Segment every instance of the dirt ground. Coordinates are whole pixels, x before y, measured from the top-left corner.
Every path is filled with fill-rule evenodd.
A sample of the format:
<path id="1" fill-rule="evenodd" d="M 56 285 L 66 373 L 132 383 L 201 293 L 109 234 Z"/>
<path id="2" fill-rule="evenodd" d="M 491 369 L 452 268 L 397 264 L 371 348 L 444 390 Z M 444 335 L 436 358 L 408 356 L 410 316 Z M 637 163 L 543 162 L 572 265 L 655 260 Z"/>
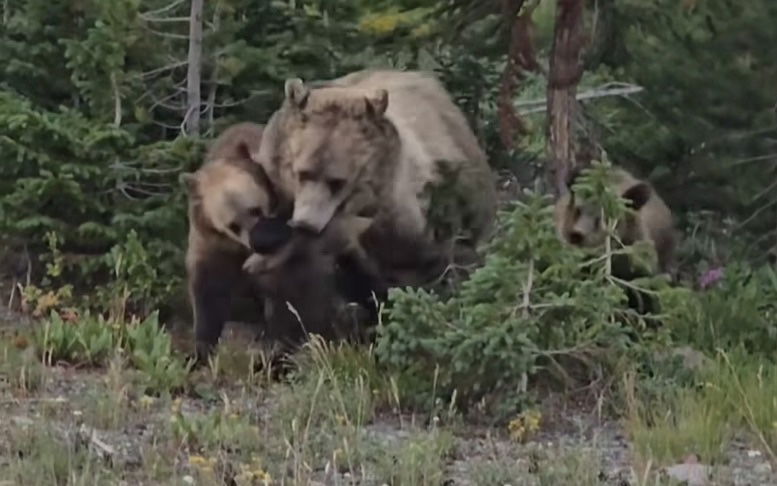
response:
<path id="1" fill-rule="evenodd" d="M 112 470 L 111 479 L 102 484 L 212 484 L 193 471 L 191 447 L 167 440 L 170 417 L 170 401 L 155 399 L 144 403 L 143 398 L 121 390 L 121 382 L 111 369 L 80 369 L 64 365 L 43 367 L 38 385 L 27 390 L 19 384 L 19 369 L 6 365 L 0 376 L 0 484 L 44 484 L 34 477 L 21 482 L 18 475 L 27 472 L 25 452 L 18 442 L 25 432 L 41 424 L 71 452 L 82 449 L 98 459 L 99 466 Z M 555 402 L 552 396 L 541 406 L 545 420 L 538 433 L 525 442 L 515 441 L 503 427 L 476 426 L 464 423 L 435 425 L 450 434 L 452 443 L 441 457 L 439 476 L 442 482 L 419 479 L 419 484 L 471 485 L 500 484 L 607 484 L 615 485 L 672 484 L 668 482 L 640 482 L 632 447 L 619 421 L 599 416 L 596 405 Z M 184 395 L 178 405 L 189 416 L 205 416 L 222 408 L 225 403 L 247 415 L 262 429 L 273 421 L 273 401 L 277 399 L 279 384 L 247 388 L 245 383 L 222 378 L 212 383 L 208 393 Z M 751 485 L 777 484 L 777 478 L 762 453 L 751 443 L 737 439 L 726 453 L 727 461 L 712 468 L 712 484 Z M 406 441 L 420 430 L 429 430 L 429 420 L 400 412 L 382 411 L 361 426 L 361 433 L 384 450 L 402 450 L 390 445 Z M 388 482 L 365 471 L 356 475 L 353 470 L 332 468 L 326 462 L 308 465 L 307 484 L 409 484 L 407 479 Z M 234 324 L 228 328 L 223 346 L 237 350 L 250 342 L 251 330 Z M 3 320 L 3 341 L 7 344 L 17 338 L 21 321 L 5 310 Z M 127 409 L 115 417 L 111 414 L 111 391 L 122 397 L 112 405 Z M 276 477 L 272 484 L 302 484 L 299 480 Z M 178 345 L 185 345 L 188 336 L 182 335 L 177 338 Z M 329 457 L 333 452 L 324 450 L 315 457 Z M 154 463 L 159 456 L 165 457 L 164 466 Z M 68 484 L 79 484 L 74 476 Z M 24 322 L 24 327 L 37 324 Z M 107 399 L 107 406 L 98 405 Z"/>

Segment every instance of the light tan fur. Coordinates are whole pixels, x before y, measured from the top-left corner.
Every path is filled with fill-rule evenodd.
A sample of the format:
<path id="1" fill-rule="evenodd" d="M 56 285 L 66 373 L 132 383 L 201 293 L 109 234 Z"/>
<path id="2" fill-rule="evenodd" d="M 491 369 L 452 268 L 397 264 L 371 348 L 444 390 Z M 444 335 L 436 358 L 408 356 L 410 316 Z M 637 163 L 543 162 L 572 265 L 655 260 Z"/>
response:
<path id="1" fill-rule="evenodd" d="M 438 162 L 445 161 L 451 169 L 461 171 L 456 183 L 467 196 L 461 211 L 467 213 L 471 243 L 479 242 L 491 230 L 496 210 L 495 187 L 486 157 L 461 112 L 435 77 L 425 73 L 379 70 L 359 72 L 325 83 L 319 88 L 312 89 L 296 79 L 286 83 L 286 101 L 268 123 L 263 144 L 253 158 L 264 167 L 268 175 L 282 191 L 282 197 L 294 202 L 293 224 L 309 228 L 317 232 L 323 230 L 336 214 L 345 213 L 373 217 L 380 233 L 390 237 L 384 244 L 391 245 L 399 241 L 436 244 L 427 216 L 430 203 L 427 187 L 442 182 Z M 393 252 L 402 252 L 404 248 L 394 247 Z"/>
<path id="2" fill-rule="evenodd" d="M 612 182 L 615 192 L 627 198 L 631 191 L 638 194 L 638 199 L 642 199 L 644 203 L 639 206 L 632 215 L 627 216 L 617 223 L 616 232 L 619 239 L 627 245 L 642 241 L 652 242 L 658 258 L 658 271 L 665 272 L 672 266 L 676 235 L 671 211 L 652 186 L 646 182 L 636 178 L 629 172 L 621 168 L 613 168 Z M 599 218 L 601 209 L 574 196 L 570 189 L 556 200 L 554 211 L 555 224 L 559 238 L 567 243 L 583 247 L 595 247 L 601 245 L 606 237 L 606 232 Z"/>
<path id="3" fill-rule="evenodd" d="M 220 336 L 225 322 L 229 316 L 233 296 L 241 288 L 248 290 L 247 282 L 241 278 L 241 265 L 250 252 L 248 238 L 251 226 L 259 216 L 271 213 L 271 203 L 268 191 L 262 186 L 258 168 L 250 160 L 250 154 L 261 142 L 263 126 L 242 122 L 227 128 L 211 145 L 203 165 L 195 173 L 185 173 L 180 176 L 188 194 L 188 211 L 189 229 L 186 262 L 189 299 L 193 310 L 197 358 L 201 361 L 208 357 Z M 238 225 L 237 231 L 229 226 L 234 223 Z"/>
<path id="4" fill-rule="evenodd" d="M 211 145 L 204 164 L 196 172 L 181 175 L 189 193 L 190 221 L 196 224 L 190 224 L 190 247 L 204 244 L 202 232 L 209 233 L 204 237 L 208 243 L 234 249 L 235 245 L 239 245 L 250 251 L 249 231 L 259 219 L 271 216 L 275 210 L 268 186 L 269 180 L 261 174 L 261 169 L 251 164 L 250 153 L 259 148 L 263 131 L 263 126 L 249 123 L 240 123 L 229 127 Z M 214 233 L 223 238 L 213 238 Z"/>
<path id="5" fill-rule="evenodd" d="M 241 123 L 227 128 L 210 147 L 205 164 L 195 172 L 181 175 L 189 196 L 189 234 L 186 261 L 190 300 L 193 308 L 198 358 L 206 358 L 218 340 L 228 315 L 232 295 L 243 283 L 260 291 L 267 317 L 265 333 L 268 337 L 282 340 L 295 339 L 300 336 L 299 324 L 285 306 L 286 301 L 293 303 L 308 331 L 325 335 L 329 333 L 336 302 L 339 297 L 335 284 L 336 262 L 341 251 L 354 251 L 359 237 L 369 226 L 369 218 L 355 217 L 345 218 L 319 236 L 295 235 L 277 251 L 266 255 L 252 253 L 250 237 L 251 231 L 260 219 L 279 216 L 281 224 L 285 211 L 263 169 L 251 160 L 250 152 L 258 148 L 263 137 L 263 126 L 249 123 Z"/>

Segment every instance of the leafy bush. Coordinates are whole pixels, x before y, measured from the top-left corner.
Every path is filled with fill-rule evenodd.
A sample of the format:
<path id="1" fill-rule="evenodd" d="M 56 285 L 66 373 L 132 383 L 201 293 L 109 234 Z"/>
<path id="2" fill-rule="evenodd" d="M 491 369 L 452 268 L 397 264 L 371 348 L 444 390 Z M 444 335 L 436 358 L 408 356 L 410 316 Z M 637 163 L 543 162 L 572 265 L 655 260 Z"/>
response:
<path id="1" fill-rule="evenodd" d="M 33 332 L 31 341 L 41 358 L 47 363 L 67 362 L 72 364 L 104 366 L 114 353 L 126 349 L 129 353 L 129 362 L 139 373 L 139 382 L 145 393 L 169 392 L 179 390 L 185 385 L 189 370 L 188 365 L 178 356 L 174 354 L 170 335 L 159 325 L 157 313 L 153 313 L 141 322 L 137 317 L 128 322 L 106 318 L 101 315 L 95 316 L 87 312 L 84 316 L 71 316 L 67 320 L 53 310 L 49 318 Z"/>
<path id="2" fill-rule="evenodd" d="M 622 248 L 612 236 L 605 248 L 588 252 L 564 246 L 556 235 L 552 220 L 552 207 L 546 197 L 530 195 L 512 210 L 502 216 L 502 230 L 488 248 L 485 265 L 470 276 L 452 297 L 443 299 L 433 291 L 410 289 L 392 291 L 385 325 L 379 329 L 377 353 L 382 362 L 401 373 L 414 395 L 430 400 L 429 393 L 457 394 L 467 403 L 498 391 L 517 399 L 525 393 L 527 381 L 543 370 L 554 371 L 565 377 L 577 370 L 590 371 L 613 357 L 637 348 L 629 336 L 637 328 L 646 342 L 666 335 L 647 330 L 645 318 L 626 307 L 626 296 L 621 281 L 612 275 L 612 259 L 619 254 L 635 257 L 635 248 Z M 608 190 L 605 182 L 609 172 L 608 164 L 599 164 L 581 178 L 576 190 L 586 191 L 603 209 L 609 229 L 614 227 L 614 220 L 627 210 L 623 201 Z M 681 302 L 662 278 L 650 277 L 627 283 L 653 292 L 663 305 Z"/>
<path id="3" fill-rule="evenodd" d="M 198 141 L 186 139 L 134 147 L 132 134 L 111 125 L 96 123 L 71 110 L 56 112 L 43 111 L 11 93 L 1 92 L 0 97 L 0 123 L 8 128 L 0 143 L 4 159 L 0 171 L 0 233 L 26 242 L 32 253 L 56 266 L 56 272 L 47 271 L 38 293 L 29 295 L 38 302 L 41 296 L 60 301 L 69 299 L 75 293 L 90 292 L 112 278 L 118 279 L 117 288 L 128 287 L 134 295 L 129 304 L 131 310 L 145 314 L 165 303 L 180 286 L 183 272 L 183 250 L 186 232 L 185 199 L 177 181 L 178 171 L 190 169 L 199 159 L 201 145 Z M 108 304 L 102 291 L 89 304 L 100 311 Z"/>
<path id="4" fill-rule="evenodd" d="M 119 193 L 113 171 L 105 171 L 104 167 L 126 155 L 132 137 L 126 132 L 107 124 L 99 126 L 73 110 L 64 110 L 58 113 L 39 110 L 26 100 L 8 92 L 0 92 L 0 123 L 6 128 L 0 142 L 5 161 L 0 167 L 0 229 L 6 234 L 10 233 L 30 238 L 33 242 L 47 231 L 57 231 L 67 243 L 83 252 L 108 247 L 120 234 L 118 228 L 110 227 L 111 207 L 117 202 Z"/>
<path id="5" fill-rule="evenodd" d="M 120 338 L 114 330 L 111 323 L 107 321 L 101 316 L 94 317 L 88 314 L 82 317 L 75 323 L 64 320 L 58 313 L 52 311 L 48 320 L 39 328 L 34 331 L 32 341 L 44 361 L 50 364 L 62 361 L 78 364 L 98 365 L 103 364 L 108 356 L 120 342 Z"/>
<path id="6" fill-rule="evenodd" d="M 248 419 L 250 414 L 241 414 L 226 400 L 222 409 L 217 409 L 206 415 L 196 415 L 190 416 L 182 411 L 181 401 L 178 397 L 173 403 L 171 408 L 170 427 L 173 436 L 179 443 L 187 446 L 192 450 L 202 450 L 211 452 L 219 448 L 234 449 L 247 448 L 252 442 L 256 443 L 260 432 Z"/>
<path id="7" fill-rule="evenodd" d="M 774 351 L 777 346 L 777 272 L 774 268 L 767 266 L 752 268 L 744 264 L 733 263 L 721 269 L 712 269 L 702 276 L 702 285 L 709 288 L 701 290 L 695 294 L 695 298 L 687 300 L 674 319 L 673 329 L 677 340 L 692 344 L 699 349 L 712 354 L 718 349 L 733 350 L 738 348 L 770 359 L 774 359 Z"/>
<path id="8" fill-rule="evenodd" d="M 130 354 L 130 362 L 140 373 L 140 385 L 145 389 L 146 393 L 155 393 L 177 391 L 185 385 L 190 367 L 179 357 L 173 354 L 171 336 L 159 325 L 157 312 L 140 322 L 136 320 L 126 327 L 127 339 L 127 348 Z"/>

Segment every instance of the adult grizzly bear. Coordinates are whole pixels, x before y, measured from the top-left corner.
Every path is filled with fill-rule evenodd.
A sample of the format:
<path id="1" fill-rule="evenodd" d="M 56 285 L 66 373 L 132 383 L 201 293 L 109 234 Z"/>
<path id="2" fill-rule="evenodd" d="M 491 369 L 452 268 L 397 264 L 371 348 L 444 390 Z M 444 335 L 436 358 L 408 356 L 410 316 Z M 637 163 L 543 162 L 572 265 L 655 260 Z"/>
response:
<path id="1" fill-rule="evenodd" d="M 496 210 L 495 187 L 486 157 L 461 112 L 435 77 L 427 73 L 378 70 L 358 72 L 310 87 L 297 78 L 285 83 L 285 101 L 268 123 L 262 144 L 253 154 L 278 189 L 280 198 L 294 204 L 290 225 L 319 234 L 336 215 L 349 214 L 371 217 L 374 222 L 361 240 L 367 253 L 376 261 L 387 280 L 394 285 L 419 284 L 435 276 L 450 261 L 454 239 L 472 248 L 491 230 Z"/>
<path id="2" fill-rule="evenodd" d="M 340 224 L 315 239 L 295 231 L 286 224 L 291 209 L 282 205 L 262 168 L 251 160 L 249 153 L 261 143 L 263 126 L 249 123 L 240 123 L 227 128 L 210 147 L 204 165 L 194 173 L 181 175 L 189 196 L 189 232 L 186 262 L 190 297 L 195 323 L 196 354 L 198 359 L 206 358 L 217 343 L 229 314 L 233 295 L 240 286 L 254 287 L 265 304 L 265 336 L 285 344 L 299 341 L 306 331 L 331 337 L 335 305 L 341 293 L 348 294 L 348 289 L 364 287 L 360 275 L 339 260 L 340 250 L 349 247 L 352 231 L 356 238 L 366 225 L 362 218 L 343 219 Z M 245 265 L 251 271 L 250 275 L 242 271 Z M 294 309 L 293 313 L 287 306 L 287 301 Z"/>

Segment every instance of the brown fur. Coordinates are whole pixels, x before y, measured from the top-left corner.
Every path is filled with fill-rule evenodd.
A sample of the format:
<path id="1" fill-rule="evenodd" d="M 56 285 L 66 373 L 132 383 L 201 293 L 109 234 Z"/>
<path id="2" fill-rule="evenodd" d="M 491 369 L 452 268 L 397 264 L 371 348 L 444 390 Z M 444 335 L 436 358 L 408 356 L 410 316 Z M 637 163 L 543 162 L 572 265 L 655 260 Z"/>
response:
<path id="1" fill-rule="evenodd" d="M 190 246 L 213 245 L 234 250 L 241 246 L 246 251 L 250 249 L 249 231 L 258 220 L 275 215 L 278 211 L 278 201 L 270 182 L 261 168 L 251 162 L 250 153 L 260 146 L 264 126 L 248 123 L 241 123 L 229 127 L 213 142 L 206 156 L 205 164 L 196 172 L 182 175 L 189 197 L 189 219 L 197 224 L 191 224 L 190 236 Z M 203 238 L 208 242 L 191 241 Z"/>
<path id="2" fill-rule="evenodd" d="M 338 328 L 338 317 L 337 310 L 343 307 L 347 300 L 353 300 L 365 307 L 373 319 L 377 318 L 377 306 L 371 300 L 373 291 L 379 298 L 385 294 L 385 287 L 370 260 L 359 253 L 360 246 L 356 239 L 371 221 L 367 218 L 338 218 L 320 235 L 297 233 L 291 242 L 270 258 L 255 254 L 248 258 L 243 265 L 244 272 L 256 281 L 269 299 L 265 309 L 269 337 L 286 346 L 299 342 L 307 333 L 316 333 L 327 339 L 345 337 L 346 332 Z M 348 265 L 347 269 L 342 267 L 344 260 Z"/>
<path id="3" fill-rule="evenodd" d="M 314 90 L 297 80 L 286 81 L 286 101 L 268 124 L 263 144 L 253 156 L 280 190 L 281 198 L 294 203 L 293 224 L 318 232 L 324 229 L 337 213 L 372 217 L 373 224 L 362 240 L 370 257 L 377 259 L 385 275 L 391 274 L 393 264 L 382 256 L 405 252 L 406 267 L 424 271 L 440 265 L 426 265 L 433 254 L 439 262 L 448 260 L 444 250 L 450 242 L 437 240 L 427 218 L 430 201 L 426 193 L 427 186 L 441 183 L 438 162 L 445 161 L 460 174 L 456 183 L 466 197 L 460 209 L 466 216 L 469 244 L 474 245 L 491 231 L 496 209 L 495 187 L 485 155 L 461 112 L 435 77 L 419 72 L 380 71 L 362 71 L 318 85 Z M 396 284 L 403 285 L 406 278 L 398 278 Z"/>
<path id="4" fill-rule="evenodd" d="M 321 235 L 299 234 L 288 244 L 270 256 L 253 253 L 243 264 L 243 270 L 249 274 L 257 276 L 280 268 L 293 254 L 303 252 L 329 257 L 336 257 L 344 253 L 356 254 L 369 265 L 369 259 L 364 254 L 359 240 L 373 222 L 370 218 L 354 216 L 350 217 L 336 218 L 324 231 Z"/>
<path id="5" fill-rule="evenodd" d="M 229 221 L 217 221 L 220 217 L 225 219 L 223 207 L 234 207 L 226 204 L 227 194 L 236 193 L 233 201 L 246 201 L 252 206 L 261 207 L 263 215 L 271 213 L 271 199 L 263 187 L 264 180 L 255 166 L 245 159 L 245 154 L 258 147 L 263 133 L 263 126 L 249 124 L 240 124 L 227 128 L 212 144 L 207 153 L 205 163 L 198 171 L 181 175 L 189 197 L 188 211 L 189 231 L 186 259 L 189 298 L 193 311 L 197 356 L 201 359 L 207 358 L 220 336 L 225 322 L 229 316 L 233 295 L 238 287 L 247 285 L 242 277 L 241 265 L 249 254 L 247 231 L 234 232 L 227 229 L 233 218 L 229 216 Z"/>
<path id="6" fill-rule="evenodd" d="M 616 168 L 613 174 L 613 186 L 618 193 L 629 201 L 635 212 L 619 221 L 616 230 L 619 239 L 628 246 L 640 241 L 652 241 L 658 260 L 658 272 L 670 272 L 673 265 L 676 236 L 671 211 L 650 184 L 638 179 L 624 169 Z M 603 243 L 606 233 L 599 218 L 600 209 L 576 198 L 570 189 L 556 200 L 554 216 L 557 232 L 562 241 L 578 246 L 593 247 Z"/>
<path id="7" fill-rule="evenodd" d="M 250 160 L 250 153 L 260 145 L 263 133 L 263 126 L 241 122 L 228 128 L 211 145 L 204 165 L 195 173 L 182 175 L 189 195 L 189 235 L 186 259 L 190 299 L 194 314 L 197 356 L 201 359 L 207 357 L 219 339 L 229 312 L 233 294 L 240 285 L 252 285 L 266 301 L 265 310 L 269 317 L 265 330 L 268 337 L 287 342 L 296 340 L 300 335 L 300 325 L 286 307 L 287 301 L 296 309 L 308 331 L 327 335 L 337 298 L 335 256 L 325 253 L 329 240 L 349 240 L 353 239 L 334 230 L 325 238 L 308 238 L 298 234 L 277 252 L 267 255 L 251 253 L 251 230 L 260 220 L 277 216 L 283 210 L 275 196 L 273 188 L 261 167 Z M 244 273 L 247 260 L 262 265 L 262 272 Z M 364 224 L 353 223 L 338 230 L 360 232 Z"/>

